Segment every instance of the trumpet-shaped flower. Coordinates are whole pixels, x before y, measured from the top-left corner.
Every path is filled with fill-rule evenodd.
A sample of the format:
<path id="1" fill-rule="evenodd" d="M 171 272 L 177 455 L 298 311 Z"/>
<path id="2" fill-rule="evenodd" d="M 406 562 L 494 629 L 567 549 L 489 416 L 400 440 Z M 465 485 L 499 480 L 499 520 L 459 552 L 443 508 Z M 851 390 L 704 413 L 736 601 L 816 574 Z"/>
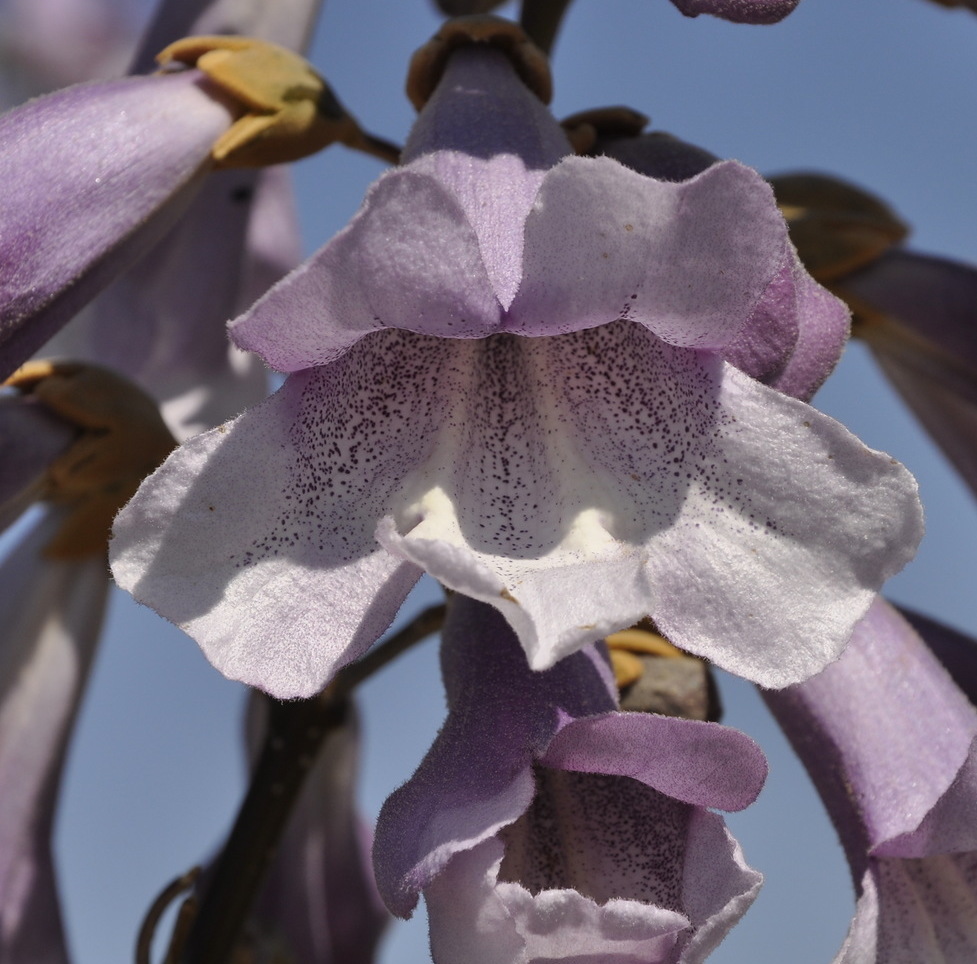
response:
<path id="1" fill-rule="evenodd" d="M 816 677 L 784 690 L 765 694 L 765 698 L 807 768 L 826 805 L 845 848 L 857 892 L 856 914 L 836 964 L 915 964 L 922 961 L 968 964 L 977 957 L 977 760 L 977 712 L 910 625 L 888 604 L 879 599 L 857 627 L 847 652 Z"/>
<path id="2" fill-rule="evenodd" d="M 219 424 L 267 395 L 267 373 L 259 360 L 228 344 L 225 324 L 302 260 L 289 175 L 282 165 L 261 170 L 243 168 L 209 173 L 176 225 L 126 273 L 103 292 L 47 346 L 45 353 L 95 362 L 127 375 L 160 402 L 165 420 L 179 439 Z M 219 14 L 212 4 L 161 8 L 137 59 L 137 69 L 152 69 L 154 53 L 187 34 L 239 32 L 300 51 L 305 48 L 318 5 L 317 0 L 296 0 L 272 7 L 236 1 L 220 3 Z"/>
<path id="3" fill-rule="evenodd" d="M 380 892 L 393 912 L 407 917 L 422 892 L 429 909 L 433 958 L 436 964 L 513 964 L 558 959 L 655 964 L 702 961 L 747 908 L 759 889 L 760 876 L 748 868 L 719 816 L 705 808 L 740 809 L 755 799 L 767 771 L 761 752 L 745 735 L 715 724 L 616 710 L 616 690 L 606 664 L 593 646 L 540 673 L 531 670 L 512 631 L 498 613 L 483 604 L 455 596 L 443 634 L 442 665 L 450 711 L 439 736 L 412 779 L 386 801 L 378 822 L 374 858 Z"/>
<path id="4" fill-rule="evenodd" d="M 758 346 L 774 328 L 774 350 L 789 358 L 808 313 L 842 311 L 801 273 L 765 181 L 736 162 L 721 163 L 680 184 L 655 181 L 606 158 L 570 158 L 563 134 L 499 50 L 459 49 L 413 131 L 403 167 L 380 178 L 352 223 L 233 326 L 232 338 L 291 375 L 276 395 L 228 425 L 190 441 L 153 476 L 119 517 L 111 555 L 118 583 L 193 634 L 220 671 L 281 696 L 309 695 L 379 638 L 422 569 L 463 594 L 491 603 L 507 617 L 537 670 L 649 613 L 672 642 L 768 686 L 784 685 L 815 672 L 840 652 L 878 585 L 911 557 L 922 526 L 914 483 L 905 470 L 802 402 L 765 387 L 724 361 L 724 351 L 751 329 Z"/>
<path id="5" fill-rule="evenodd" d="M 170 229 L 213 167 L 258 167 L 303 157 L 335 141 L 360 145 L 365 136 L 304 60 L 283 47 L 249 38 L 219 36 L 181 39 L 157 54 L 167 69 L 177 62 L 196 69 L 73 87 L 32 101 L 0 118 L 0 133 L 7 147 L 0 161 L 0 172 L 12 195 L 0 215 L 0 367 L 5 375 L 41 346 L 114 277 L 128 268 Z M 233 0 L 218 21 L 224 29 L 237 22 L 250 22 L 272 35 L 286 34 L 298 44 L 318 4 L 311 0 L 279 5 L 270 13 Z M 247 198 L 254 184 L 220 185 L 204 211 L 222 202 L 219 212 L 226 216 L 228 204 Z M 177 21 L 196 14 L 198 26 L 212 21 L 195 1 L 175 11 Z M 174 19 L 165 9 L 150 36 L 169 29 Z M 241 244 L 231 244 L 222 262 L 233 266 Z M 167 250 L 160 275 L 178 256 Z M 223 258 L 208 251 L 208 259 L 220 262 Z M 247 206 L 238 204 L 238 222 Z"/>
<path id="6" fill-rule="evenodd" d="M 62 964 L 68 960 L 62 931 L 51 848 L 51 834 L 66 747 L 96 649 L 108 585 L 105 555 L 110 518 L 148 469 L 168 451 L 172 444 L 152 402 L 104 371 L 35 363 L 19 373 L 15 383 L 31 395 L 0 400 L 0 436 L 4 443 L 4 470 L 0 478 L 0 521 L 5 522 L 29 495 L 53 502 L 46 514 L 13 545 L 0 567 L 0 623 L 4 628 L 0 656 L 0 905 L 0 959 L 11 964 Z M 30 433 L 30 444 L 11 452 L 8 447 Z"/>

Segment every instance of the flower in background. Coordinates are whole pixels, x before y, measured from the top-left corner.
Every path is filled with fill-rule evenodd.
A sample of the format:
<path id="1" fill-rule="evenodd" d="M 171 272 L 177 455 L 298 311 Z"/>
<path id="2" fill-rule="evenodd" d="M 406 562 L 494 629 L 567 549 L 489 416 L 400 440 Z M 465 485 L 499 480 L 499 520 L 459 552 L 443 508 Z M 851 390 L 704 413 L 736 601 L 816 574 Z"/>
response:
<path id="1" fill-rule="evenodd" d="M 212 168 L 263 166 L 301 158 L 337 140 L 386 155 L 384 146 L 365 136 L 303 59 L 281 46 L 247 38 L 220 36 L 185 39 L 172 44 L 157 56 L 167 68 L 179 63 L 198 69 L 166 70 L 159 74 L 73 87 L 30 102 L 0 118 L 0 133 L 8 147 L 0 161 L 0 170 L 12 193 L 0 219 L 0 361 L 7 373 L 45 342 L 114 278 L 133 264 L 173 226 Z M 285 20 L 253 12 L 244 19 L 285 29 L 300 39 L 317 4 L 308 1 L 289 6 Z M 225 216 L 229 198 L 245 214 L 254 181 L 223 194 Z M 232 244 L 224 267 L 236 268 L 240 245 Z M 158 267 L 149 272 L 155 283 L 166 270 Z M 222 258 L 209 253 L 204 267 Z M 162 264 L 177 257 L 168 250 Z M 153 310 L 165 318 L 165 306 Z"/>
<path id="2" fill-rule="evenodd" d="M 374 961 L 378 942 L 390 919 L 376 889 L 369 857 L 371 834 L 355 809 L 355 790 L 360 740 L 357 713 L 350 703 L 343 723 L 330 729 L 302 789 L 250 917 L 248 959 L 256 964 L 282 964 L 287 961 L 297 964 L 369 964 Z M 252 758 L 256 757 L 266 725 L 267 699 L 253 690 L 248 712 L 247 736 Z"/>
<path id="3" fill-rule="evenodd" d="M 101 364 L 127 375 L 159 401 L 168 426 L 181 439 L 218 424 L 267 395 L 267 373 L 259 360 L 228 344 L 225 322 L 246 307 L 302 260 L 297 221 L 289 176 L 283 165 L 270 168 L 240 168 L 210 172 L 175 226 L 136 263 L 83 310 L 46 348 L 47 353 Z M 163 4 L 136 59 L 135 70 L 152 70 L 154 52 L 188 34 L 235 31 L 300 51 L 306 48 L 319 5 L 317 0 L 298 0 L 287 5 L 287 12 L 271 6 L 230 2 L 176 6 Z"/>
<path id="4" fill-rule="evenodd" d="M 422 71 L 411 91 L 438 88 L 417 121 L 401 167 L 378 180 L 353 223 L 233 325 L 232 338 L 290 376 L 279 393 L 228 425 L 186 443 L 119 516 L 112 553 L 117 582 L 190 633 L 221 672 L 285 698 L 311 694 L 379 637 L 422 570 L 459 592 L 492 604 L 507 617 L 537 670 L 649 614 L 672 643 L 772 687 L 809 676 L 840 652 L 879 584 L 911 557 L 922 528 L 914 482 L 905 470 L 805 404 L 765 387 L 724 361 L 724 353 L 755 329 L 758 351 L 771 351 L 762 317 L 774 319 L 776 349 L 789 357 L 812 313 L 844 317 L 844 309 L 802 274 L 766 182 L 736 162 L 724 162 L 681 184 L 653 181 L 607 158 L 571 158 L 562 132 L 501 51 L 482 43 L 451 47 L 461 28 L 452 28 L 417 63 L 448 63 L 439 86 Z M 837 359 L 837 338 L 826 342 L 821 369 Z M 526 77 L 538 69 L 530 56 L 517 62 Z"/>
<path id="5" fill-rule="evenodd" d="M 564 959 L 672 964 L 701 961 L 745 911 L 759 890 L 761 876 L 748 868 L 721 818 L 708 808 L 742 809 L 755 799 L 767 771 L 762 754 L 747 736 L 716 724 L 617 710 L 616 691 L 608 666 L 592 646 L 539 673 L 531 670 L 511 629 L 497 611 L 484 604 L 455 595 L 443 633 L 442 668 L 450 711 L 441 732 L 414 776 L 385 802 L 378 823 L 373 857 L 380 891 L 393 913 L 408 917 L 422 892 L 428 905 L 434 964 L 495 964 Z"/>
<path id="6" fill-rule="evenodd" d="M 174 443 L 151 400 L 106 371 L 81 366 L 34 363 L 15 375 L 14 384 L 27 394 L 23 398 L 3 396 L 0 406 L 4 454 L 0 488 L 0 519 L 7 523 L 32 495 L 49 503 L 45 512 L 13 543 L 0 567 L 0 623 L 4 628 L 0 658 L 0 914 L 0 958 L 9 964 L 68 964 L 51 852 L 53 822 L 67 744 L 97 646 L 109 583 L 105 556 L 110 519 L 145 474 L 166 455 Z"/>
<path id="7" fill-rule="evenodd" d="M 847 651 L 814 679 L 763 696 L 809 772 L 836 827 L 848 858 L 857 894 L 856 914 L 836 964 L 917 964 L 922 961 L 968 964 L 977 957 L 977 760 L 977 712 L 922 640 L 892 606 L 879 599 L 857 627 Z"/>
<path id="8" fill-rule="evenodd" d="M 128 0 L 0 0 L 0 107 L 6 109 L 29 98 L 51 90 L 93 79 L 116 76 L 124 71 L 131 57 L 136 35 L 135 5 Z"/>
<path id="9" fill-rule="evenodd" d="M 734 22 L 758 24 L 768 24 L 778 22 L 788 15 L 797 5 L 800 0 L 671 0 L 684 15 L 691 17 L 706 14 Z M 504 0 L 436 0 L 437 6 L 447 15 L 454 16 L 486 13 L 501 5 Z M 535 0 L 525 0 L 524 6 L 531 8 L 536 5 Z M 538 5 L 545 8 L 546 0 Z"/>
<path id="10" fill-rule="evenodd" d="M 780 21 L 793 11 L 800 0 L 672 0 L 676 7 L 686 16 L 694 17 L 704 13 L 733 22 L 756 24 L 771 24 Z"/>
<path id="11" fill-rule="evenodd" d="M 973 333 L 977 315 L 977 267 L 915 252 L 900 246 L 909 230 L 882 201 L 860 188 L 835 178 L 816 174 L 790 174 L 771 179 L 802 260 L 815 277 L 848 303 L 853 313 L 853 335 L 865 341 L 886 375 L 968 484 L 977 493 L 977 342 Z"/>

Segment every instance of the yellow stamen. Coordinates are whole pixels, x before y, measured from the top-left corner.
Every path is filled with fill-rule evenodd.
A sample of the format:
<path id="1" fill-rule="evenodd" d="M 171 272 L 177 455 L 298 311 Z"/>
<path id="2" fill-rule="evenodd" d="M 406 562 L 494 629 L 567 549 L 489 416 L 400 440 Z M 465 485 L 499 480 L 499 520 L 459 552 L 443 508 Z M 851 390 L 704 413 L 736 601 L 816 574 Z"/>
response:
<path id="1" fill-rule="evenodd" d="M 623 689 L 640 679 L 644 672 L 644 665 L 639 657 L 630 652 L 616 649 L 611 649 L 609 653 L 612 668 L 618 689 Z"/>
<path id="2" fill-rule="evenodd" d="M 636 653 L 667 658 L 685 658 L 687 655 L 664 638 L 660 634 L 638 628 L 631 628 L 608 636 L 605 640 L 609 650 Z"/>
<path id="3" fill-rule="evenodd" d="M 231 36 L 187 37 L 168 46 L 156 57 L 161 66 L 177 61 L 200 69 L 219 89 L 239 105 L 244 114 L 215 143 L 211 153 L 218 167 L 258 167 L 293 161 L 316 152 L 336 142 L 396 163 L 397 149 L 364 133 L 324 81 L 301 56 L 283 47 L 250 38 Z"/>
<path id="4" fill-rule="evenodd" d="M 794 174 L 770 178 L 779 205 L 789 227 L 791 238 L 805 267 L 818 281 L 825 283 L 842 277 L 877 260 L 883 253 L 906 237 L 909 229 L 882 201 L 860 188 L 837 179 L 817 174 Z"/>
<path id="5" fill-rule="evenodd" d="M 440 80 L 451 53 L 459 47 L 474 44 L 489 44 L 508 55 L 521 80 L 547 105 L 552 97 L 552 79 L 546 55 L 531 41 L 518 24 L 490 15 L 472 15 L 453 19 L 446 22 L 432 40 L 420 48 L 411 59 L 406 86 L 407 97 L 419 111 L 431 96 Z"/>
<path id="6" fill-rule="evenodd" d="M 4 383 L 36 397 L 47 409 L 78 429 L 80 434 L 72 446 L 49 467 L 42 498 L 68 508 L 65 521 L 44 553 L 51 558 L 78 559 L 105 551 L 112 520 L 120 508 L 133 496 L 141 481 L 163 461 L 176 444 L 152 400 L 140 390 L 117 374 L 93 365 L 66 362 L 34 361 L 22 366 Z"/>

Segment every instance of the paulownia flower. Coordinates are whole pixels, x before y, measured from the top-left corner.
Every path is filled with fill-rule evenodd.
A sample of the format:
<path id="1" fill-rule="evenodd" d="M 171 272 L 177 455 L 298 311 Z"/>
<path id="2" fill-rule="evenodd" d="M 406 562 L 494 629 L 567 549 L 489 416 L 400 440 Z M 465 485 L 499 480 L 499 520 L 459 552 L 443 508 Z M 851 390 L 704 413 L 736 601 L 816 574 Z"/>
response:
<path id="1" fill-rule="evenodd" d="M 766 700 L 806 766 L 832 818 L 846 852 L 857 892 L 856 916 L 835 964 L 917 964 L 924 961 L 970 964 L 977 954 L 977 712 L 914 630 L 891 606 L 879 599 L 857 627 L 847 651 L 818 676 L 784 690 L 765 694 Z"/>
<path id="2" fill-rule="evenodd" d="M 213 167 L 252 167 L 294 160 L 338 140 L 357 145 L 365 139 L 359 129 L 304 60 L 284 48 L 242 37 L 193 37 L 172 44 L 158 55 L 164 65 L 179 63 L 198 68 L 75 86 L 30 102 L 0 118 L 0 135 L 5 143 L 0 169 L 8 194 L 0 215 L 0 365 L 5 375 L 33 353 L 98 292 L 130 266 L 172 227 Z M 299 35 L 316 4 L 302 0 L 281 6 Z M 268 20 L 280 27 L 275 15 L 263 18 L 259 12 L 251 20 Z M 179 11 L 200 13 L 198 2 Z M 236 4 L 253 11 L 255 4 Z"/>
<path id="3" fill-rule="evenodd" d="M 702 961 L 749 906 L 760 887 L 760 875 L 749 869 L 719 816 L 706 808 L 740 809 L 751 803 L 762 785 L 767 769 L 760 750 L 745 735 L 717 724 L 616 710 L 616 688 L 607 666 L 593 645 L 567 658 L 548 671 L 532 672 L 511 629 L 494 609 L 456 595 L 443 632 L 442 665 L 450 712 L 440 734 L 414 776 L 387 800 L 378 820 L 374 859 L 380 891 L 393 913 L 407 917 L 422 892 L 428 905 L 434 964 L 513 964 L 547 960 L 657 964 Z"/>
<path id="4" fill-rule="evenodd" d="M 15 383 L 30 393 L 27 398 L 2 398 L 0 423 L 5 444 L 31 434 L 30 444 L 15 452 L 5 450 L 0 497 L 0 520 L 6 522 L 29 494 L 52 503 L 10 548 L 0 568 L 0 796 L 0 956 L 6 964 L 67 964 L 51 848 L 53 823 L 66 747 L 96 649 L 109 582 L 105 556 L 109 524 L 114 512 L 173 444 L 152 402 L 105 371 L 36 363 L 19 373 Z"/>
<path id="5" fill-rule="evenodd" d="M 771 24 L 780 21 L 793 11 L 800 0 L 672 0 L 676 7 L 687 16 L 694 17 L 704 13 L 734 22 L 757 24 Z"/>
<path id="6" fill-rule="evenodd" d="M 129 376 L 160 402 L 164 418 L 179 439 L 212 427 L 268 395 L 267 374 L 259 360 L 228 344 L 225 322 L 247 306 L 302 260 L 289 176 L 283 166 L 262 169 L 240 168 L 209 173 L 174 228 L 99 296 L 44 349 L 49 354 L 96 362 Z M 296 50 L 305 49 L 318 6 L 317 0 L 295 0 L 275 6 L 225 1 L 219 4 L 197 2 L 198 9 L 163 5 L 137 59 L 137 69 L 151 69 L 154 52 L 188 34 L 241 33 Z"/>
<path id="7" fill-rule="evenodd" d="M 311 694 L 379 637 L 423 569 L 455 590 L 495 605 L 511 623 L 536 670 L 649 614 L 673 643 L 766 685 L 780 686 L 812 674 L 840 652 L 879 584 L 911 557 L 922 527 L 914 483 L 905 470 L 802 402 L 767 388 L 723 360 L 742 338 L 786 364 L 809 314 L 842 310 L 800 271 L 766 182 L 742 165 L 725 161 L 682 183 L 657 182 L 606 158 L 570 158 L 563 134 L 500 51 L 482 44 L 457 50 L 410 137 L 403 167 L 380 178 L 351 224 L 233 325 L 233 339 L 290 375 L 279 393 L 233 422 L 185 444 L 118 517 L 112 562 L 119 584 L 191 633 L 220 671 L 284 697 Z"/>
<path id="8" fill-rule="evenodd" d="M 853 334 L 866 342 L 884 372 L 972 489 L 977 492 L 977 340 L 974 335 L 977 312 L 977 267 L 913 251 L 900 245 L 909 230 L 882 201 L 856 186 L 826 175 L 808 174 L 781 175 L 772 180 L 800 254 L 810 272 L 850 305 L 853 315 Z"/>
<path id="9" fill-rule="evenodd" d="M 691 17 L 707 14 L 731 21 L 744 23 L 763 24 L 775 23 L 787 16 L 797 5 L 800 0 L 671 0 L 684 15 Z M 458 15 L 484 13 L 501 5 L 502 0 L 436 0 L 438 7 L 445 13 L 453 16 Z M 535 0 L 528 0 L 528 5 L 532 5 Z"/>

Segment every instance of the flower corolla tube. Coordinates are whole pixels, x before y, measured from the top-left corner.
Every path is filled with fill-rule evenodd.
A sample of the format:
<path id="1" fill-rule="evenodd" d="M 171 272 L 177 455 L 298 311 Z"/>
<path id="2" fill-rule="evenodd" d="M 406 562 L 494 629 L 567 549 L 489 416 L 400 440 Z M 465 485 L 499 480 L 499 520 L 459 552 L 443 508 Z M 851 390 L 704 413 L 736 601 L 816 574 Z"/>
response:
<path id="1" fill-rule="evenodd" d="M 487 605 L 455 595 L 443 633 L 442 664 L 450 711 L 439 736 L 411 780 L 389 797 L 378 820 L 373 860 L 380 892 L 393 912 L 407 917 L 422 892 L 428 906 L 434 964 L 512 964 L 556 960 L 657 964 L 690 964 L 703 960 L 747 909 L 760 888 L 761 876 L 746 865 L 739 847 L 711 807 L 734 811 L 750 805 L 763 784 L 767 767 L 760 749 L 743 733 L 712 723 L 617 710 L 616 689 L 607 665 L 594 645 L 570 656 L 548 671 L 532 672 L 507 622 Z"/>
<path id="2" fill-rule="evenodd" d="M 377 180 L 351 224 L 231 326 L 232 339 L 290 376 L 277 394 L 230 423 L 189 441 L 145 485 L 117 520 L 111 558 L 118 583 L 190 633 L 221 672 L 284 698 L 312 694 L 381 635 L 421 572 L 504 613 L 537 670 L 649 614 L 673 643 L 769 687 L 809 677 L 838 654 L 881 583 L 910 559 L 922 530 L 915 482 L 892 458 L 867 449 L 839 424 L 726 363 L 725 349 L 785 367 L 810 315 L 845 313 L 801 270 L 766 182 L 738 162 L 723 162 L 680 184 L 656 181 L 607 158 L 572 157 L 563 132 L 500 50 L 483 42 L 457 48 L 415 126 L 400 167 Z M 836 339 L 822 364 L 828 369 L 838 356 Z"/>
<path id="3" fill-rule="evenodd" d="M 894 608 L 880 598 L 857 627 L 846 653 L 817 676 L 796 686 L 765 694 L 766 701 L 804 763 L 834 823 L 848 858 L 857 894 L 856 916 L 834 964 L 916 964 L 923 961 L 969 964 L 977 953 L 977 711 L 913 628 Z"/>

